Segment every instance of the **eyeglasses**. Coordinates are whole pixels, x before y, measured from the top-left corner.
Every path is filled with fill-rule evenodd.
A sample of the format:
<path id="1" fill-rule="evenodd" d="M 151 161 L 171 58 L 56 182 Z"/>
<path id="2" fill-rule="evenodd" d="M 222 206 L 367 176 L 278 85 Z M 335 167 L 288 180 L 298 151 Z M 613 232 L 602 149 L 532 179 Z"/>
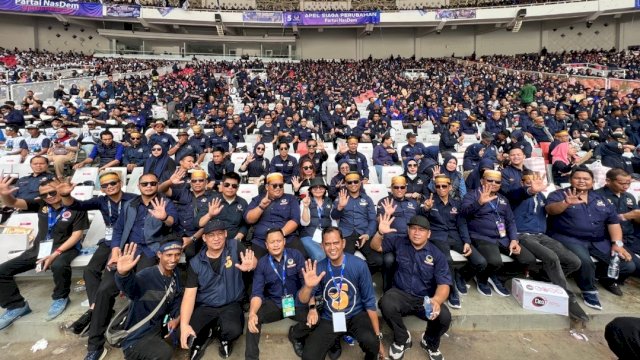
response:
<path id="1" fill-rule="evenodd" d="M 131 137 L 131 140 L 139 140 L 142 138 L 140 137 Z"/>
<path id="2" fill-rule="evenodd" d="M 392 188 L 395 190 L 402 190 L 406 189 L 406 186 L 393 186 Z"/>
<path id="3" fill-rule="evenodd" d="M 258 147 L 257 146 L 256 151 L 261 150 L 259 151 L 263 151 L 266 149 L 263 147 Z"/>
<path id="4" fill-rule="evenodd" d="M 113 186 L 112 187 L 117 185 L 118 183 L 118 181 L 111 181 L 113 182 L 103 183 L 105 184 L 100 184 L 100 187 L 103 189 L 105 189 L 109 187 L 109 186 Z"/>
<path id="5" fill-rule="evenodd" d="M 310 144 L 306 146 L 309 148 L 314 148 L 318 145 L 313 144 L 313 145 Z"/>
<path id="6" fill-rule="evenodd" d="M 436 185 L 435 188 L 438 189 L 445 189 L 449 187 L 449 185 Z"/>
<path id="7" fill-rule="evenodd" d="M 191 183 L 203 183 L 207 181 L 204 179 L 193 179 L 192 178 Z"/>
<path id="8" fill-rule="evenodd" d="M 303 170 L 310 170 L 314 168 L 311 166 L 303 166 Z"/>
<path id="9" fill-rule="evenodd" d="M 501 184 L 501 181 L 499 180 L 485 179 L 486 182 L 496 184 Z"/>
<path id="10" fill-rule="evenodd" d="M 317 190 L 322 189 L 320 190 L 324 190 L 326 189 L 322 186 L 315 186 L 310 188 L 312 189 L 310 190 Z"/>
<path id="11" fill-rule="evenodd" d="M 227 188 L 231 187 L 232 188 L 237 189 L 239 188 L 239 184 L 235 183 L 229 183 L 225 182 L 224 181 L 223 186 Z"/>
<path id="12" fill-rule="evenodd" d="M 419 165 L 415 164 L 408 164 L 407 167 L 416 167 Z"/>
<path id="13" fill-rule="evenodd" d="M 350 185 L 359 184 L 360 182 L 360 180 L 355 180 L 353 181 L 347 181 L 346 184 Z"/>
<path id="14" fill-rule="evenodd" d="M 287 151 L 289 150 L 289 149 L 285 147 L 281 148 L 279 148 L 280 151 L 284 151 L 282 150 Z"/>
<path id="15" fill-rule="evenodd" d="M 56 191 L 53 191 L 49 192 L 40 194 L 38 195 L 42 198 L 54 197 L 57 196 L 58 192 Z"/>
<path id="16" fill-rule="evenodd" d="M 151 151 L 162 151 L 162 148 L 152 148 Z"/>
<path id="17" fill-rule="evenodd" d="M 150 186 L 153 187 L 158 185 L 158 182 L 156 181 L 152 181 L 148 182 L 141 182 L 139 183 L 141 187 L 146 187 Z"/>
<path id="18" fill-rule="evenodd" d="M 280 184 L 269 184 L 272 188 L 276 189 L 280 189 L 284 188 L 284 184 L 282 183 L 278 183 Z"/>

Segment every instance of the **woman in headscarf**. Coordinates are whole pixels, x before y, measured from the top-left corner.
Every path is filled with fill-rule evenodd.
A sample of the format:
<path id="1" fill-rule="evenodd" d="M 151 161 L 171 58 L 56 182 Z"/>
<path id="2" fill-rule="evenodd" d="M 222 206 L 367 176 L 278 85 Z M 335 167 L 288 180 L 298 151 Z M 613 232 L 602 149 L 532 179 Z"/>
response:
<path id="1" fill-rule="evenodd" d="M 270 165 L 269 160 L 264 157 L 266 146 L 263 142 L 259 142 L 254 145 L 253 153 L 248 155 L 244 162 L 243 162 L 239 168 L 240 173 L 246 171 L 249 179 L 249 183 L 254 183 L 254 179 L 262 177 L 266 177 L 269 172 L 269 167 Z"/>
<path id="2" fill-rule="evenodd" d="M 428 188 L 430 192 L 435 193 L 435 183 L 433 180 L 437 174 L 441 174 L 447 176 L 450 180 L 451 189 L 449 195 L 451 197 L 457 199 L 462 199 L 465 195 L 467 191 L 465 182 L 461 173 L 457 169 L 457 158 L 451 155 L 446 155 L 441 166 L 435 166 L 433 172 L 434 176 L 429 183 Z"/>
<path id="3" fill-rule="evenodd" d="M 350 167 L 347 159 L 343 158 L 338 163 L 338 170 L 339 170 L 338 174 L 333 177 L 330 182 L 329 191 L 329 196 L 333 201 L 337 198 L 340 190 L 347 187 L 344 181 L 345 176 L 350 172 Z"/>
<path id="4" fill-rule="evenodd" d="M 476 189 L 480 187 L 480 181 L 482 177 L 484 170 L 489 169 L 493 170 L 495 165 L 494 160 L 486 158 L 481 160 L 476 168 L 469 174 L 465 181 L 466 190 L 471 191 Z"/>
<path id="5" fill-rule="evenodd" d="M 484 152 L 484 148 L 483 144 L 479 143 L 474 143 L 476 144 L 469 145 L 466 149 L 464 153 L 463 162 L 463 169 L 466 173 L 466 171 L 471 171 L 477 168 L 478 164 L 482 160 Z"/>
<path id="6" fill-rule="evenodd" d="M 160 144 L 154 144 L 151 148 L 150 153 L 150 157 L 145 161 L 143 174 L 152 173 L 157 175 L 161 183 L 169 179 L 174 172 L 176 167 L 174 160 L 170 158 L 168 154 Z"/>
<path id="7" fill-rule="evenodd" d="M 433 167 L 438 165 L 439 150 L 439 146 L 435 145 L 431 146 L 425 148 L 424 152 L 424 156 L 421 161 L 419 167 L 419 173 L 425 175 L 430 180 L 433 176 Z"/>
<path id="8" fill-rule="evenodd" d="M 577 148 L 568 142 L 563 142 L 556 146 L 551 153 L 552 159 L 552 172 L 554 184 L 559 186 L 563 183 L 569 183 L 569 176 L 573 167 L 580 165 L 587 161 L 591 156 L 591 152 L 587 153 L 588 155 L 580 159 L 577 155 Z"/>
<path id="9" fill-rule="evenodd" d="M 406 197 L 412 198 L 419 202 L 421 202 L 422 197 L 427 197 L 429 192 L 428 187 L 427 188 L 429 181 L 424 174 L 418 174 L 418 162 L 414 159 L 410 159 L 405 162 L 403 175 L 406 179 L 407 185 Z"/>
<path id="10" fill-rule="evenodd" d="M 55 138 L 52 142 L 52 146 L 49 148 L 48 155 L 49 158 L 53 163 L 56 175 L 59 179 L 64 177 L 64 170 L 65 164 L 74 162 L 79 149 L 78 142 L 67 129 L 61 128 L 56 131 Z"/>

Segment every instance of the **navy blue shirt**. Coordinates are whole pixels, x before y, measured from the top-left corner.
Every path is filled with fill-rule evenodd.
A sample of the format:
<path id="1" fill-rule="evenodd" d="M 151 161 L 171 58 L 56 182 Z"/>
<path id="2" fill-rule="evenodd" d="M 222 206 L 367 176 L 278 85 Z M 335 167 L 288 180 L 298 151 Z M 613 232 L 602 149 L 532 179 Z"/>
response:
<path id="1" fill-rule="evenodd" d="M 273 301 L 280 309 L 282 298 L 284 295 L 282 270 L 285 266 L 285 281 L 284 286 L 286 290 L 286 294 L 294 296 L 297 306 L 301 305 L 297 295 L 304 283 L 301 271 L 304 267 L 305 262 L 304 258 L 300 252 L 294 249 L 285 249 L 280 261 L 278 261 L 270 255 L 264 256 L 259 260 L 253 276 L 253 285 L 251 297 L 258 297 L 263 300 L 267 299 Z M 274 269 L 271 264 L 271 258 L 273 263 Z"/>
<path id="2" fill-rule="evenodd" d="M 55 175 L 47 172 L 44 172 L 39 175 L 35 176 L 33 174 L 19 178 L 16 185 L 18 187 L 18 191 L 15 195 L 16 198 L 27 200 L 32 200 L 39 197 L 39 185 L 43 182 L 55 178 Z"/>
<path id="3" fill-rule="evenodd" d="M 283 160 L 281 156 L 277 155 L 272 158 L 270 163 L 270 167 L 269 172 L 272 173 L 277 172 L 281 173 L 284 177 L 285 183 L 290 183 L 292 177 L 298 175 L 299 169 L 298 163 L 296 158 L 290 155 L 287 155 L 286 159 Z"/>
<path id="4" fill-rule="evenodd" d="M 122 161 L 124 166 L 131 164 L 135 164 L 136 167 L 143 167 L 147 158 L 151 155 L 147 145 L 141 145 L 137 147 L 130 146 L 125 148 L 123 157 Z"/>
<path id="5" fill-rule="evenodd" d="M 639 208 L 638 207 L 635 198 L 629 192 L 625 192 L 618 196 L 613 193 L 609 188 L 605 186 L 595 191 L 607 199 L 614 207 L 618 214 L 624 214 Z M 622 228 L 624 238 L 626 238 L 634 235 L 634 221 L 630 220 L 621 220 L 620 224 Z"/>
<path id="6" fill-rule="evenodd" d="M 427 212 L 426 209 L 423 209 L 430 223 L 431 231 L 430 240 L 446 241 L 450 238 L 466 243 L 470 243 L 470 238 L 466 219 L 460 215 L 461 204 L 461 200 L 455 199 L 449 197 L 447 204 L 444 203 L 439 196 L 435 195 L 433 207 Z"/>
<path id="7" fill-rule="evenodd" d="M 284 194 L 279 198 L 274 200 L 266 207 L 257 223 L 254 224 L 254 232 L 252 242 L 257 245 L 264 248 L 264 243 L 266 238 L 266 234 L 269 229 L 279 228 L 283 228 L 288 221 L 293 221 L 299 225 L 300 223 L 300 208 L 297 199 L 292 194 Z M 252 200 L 244 213 L 245 222 L 249 211 L 259 206 L 260 202 L 264 197 L 264 195 L 257 195 Z M 295 233 L 287 235 L 287 242 L 291 241 Z"/>
<path id="8" fill-rule="evenodd" d="M 392 228 L 398 231 L 386 235 L 386 237 L 393 238 L 399 238 L 407 236 L 407 231 L 408 227 L 407 224 L 412 217 L 417 214 L 420 206 L 414 199 L 410 199 L 405 197 L 400 200 L 390 195 L 378 201 L 377 208 L 377 215 L 380 216 L 385 214 L 383 205 L 384 201 L 392 200 L 393 206 L 396 206 L 396 211 L 391 215 L 395 218 L 391 225 Z"/>
<path id="9" fill-rule="evenodd" d="M 361 191 L 356 199 L 349 194 L 347 204 L 343 210 L 338 210 L 337 207 L 339 199 L 335 200 L 331 214 L 331 218 L 339 221 L 339 227 L 345 237 L 355 234 L 360 235 L 368 234 L 371 239 L 377 230 L 376 209 L 370 197 Z"/>
<path id="10" fill-rule="evenodd" d="M 462 202 L 461 209 L 461 215 L 465 217 L 467 221 L 470 237 L 475 240 L 487 241 L 493 243 L 499 243 L 506 247 L 509 245 L 510 241 L 518 239 L 517 230 L 514 216 L 509 203 L 505 197 L 500 194 L 496 194 L 497 198 L 488 203 L 481 205 L 478 201 L 481 191 L 479 188 L 466 194 Z M 501 237 L 498 229 L 497 222 L 502 222 L 506 228 L 506 236 Z"/>
<path id="11" fill-rule="evenodd" d="M 138 195 L 130 193 L 123 193 L 119 203 L 115 203 L 110 197 L 103 195 L 87 200 L 76 200 L 70 205 L 67 207 L 70 209 L 82 211 L 99 210 L 103 218 L 106 227 L 113 227 L 117 220 L 121 211 L 122 207 L 125 202 L 134 198 Z M 107 242 L 108 245 L 111 242 Z"/>
<path id="12" fill-rule="evenodd" d="M 164 150 L 166 152 L 172 147 L 176 144 L 175 138 L 171 135 L 165 132 L 161 133 L 157 133 L 150 136 L 148 144 L 150 150 L 155 144 L 159 144 Z"/>
<path id="13" fill-rule="evenodd" d="M 204 213 L 208 212 L 208 206 L 214 196 L 213 192 L 209 190 L 198 196 L 188 187 L 180 187 L 172 188 L 170 199 L 174 200 L 179 218 L 178 234 L 181 236 L 193 236 L 197 231 L 199 227 L 198 224 L 199 219 L 196 215 L 199 213 Z"/>

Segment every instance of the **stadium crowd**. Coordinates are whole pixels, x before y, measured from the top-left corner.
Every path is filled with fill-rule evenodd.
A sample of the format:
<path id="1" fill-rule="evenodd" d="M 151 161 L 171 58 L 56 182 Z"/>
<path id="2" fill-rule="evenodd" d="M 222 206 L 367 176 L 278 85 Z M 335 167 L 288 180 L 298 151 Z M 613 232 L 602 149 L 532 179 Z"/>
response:
<path id="1" fill-rule="evenodd" d="M 87 360 L 104 358 L 107 342 L 120 344 L 127 359 L 170 359 L 174 350 L 165 336 L 189 351 L 190 359 L 200 359 L 214 338 L 219 340 L 219 356 L 227 358 L 239 336 L 246 334 L 245 359 L 258 359 L 261 325 L 290 317 L 295 323 L 287 334 L 296 355 L 305 359 L 339 358 L 343 342 L 360 345 L 366 359 L 401 358 L 413 344 L 402 318 L 413 313 L 426 322 L 419 343 L 431 359 L 443 359 L 439 342 L 451 323 L 451 311 L 462 307 L 461 297 L 473 290 L 484 296 L 511 296 L 503 281 L 515 276 L 549 281 L 568 292 L 570 317 L 584 322 L 590 319 L 578 302 L 600 311 L 599 288 L 622 297 L 625 279 L 640 275 L 639 213 L 636 198 L 627 191 L 638 172 L 640 89 L 623 95 L 614 90 L 592 89 L 556 77 L 537 78 L 463 65 L 451 60 L 389 58 L 382 60 L 263 63 L 259 61 L 198 62 L 177 66 L 167 76 L 127 77 L 96 83 L 80 98 L 59 90 L 46 100 L 29 94 L 21 101 L 1 106 L 5 155 L 16 155 L 29 164 L 33 173 L 16 179 L 6 175 L 0 182 L 0 195 L 5 211 L 37 212 L 39 232 L 32 248 L 0 265 L 0 330 L 32 312 L 13 276 L 31 269 L 52 272 L 55 285 L 47 320 L 58 318 L 69 305 L 72 260 L 80 254 L 83 231 L 90 227 L 86 211 L 99 210 L 107 228 L 83 273 L 90 309 L 68 327 L 75 333 L 88 335 Z M 96 184 L 103 194 L 86 201 L 73 198 L 74 185 L 65 177 L 85 167 L 97 167 Z M 121 290 L 131 299 L 121 338 L 110 326 L 115 300 Z M 391 339 L 383 339 L 377 308 L 393 334 Z M 247 200 L 237 194 L 242 185 L 254 187 L 256 196 Z M 125 167 L 130 174 L 141 168 L 138 179 L 123 178 L 113 167 Z M 137 180 L 136 193 L 124 193 L 121 185 Z M 373 198 L 374 184 L 384 187 L 383 195 Z M 410 69 L 420 69 L 417 77 L 402 76 Z M 376 300 L 374 286 L 382 288 L 383 296 Z M 574 277 L 577 287 L 567 285 L 567 277 Z M 501 254 L 514 260 L 504 264 Z M 543 167 L 528 168 L 530 161 Z"/>

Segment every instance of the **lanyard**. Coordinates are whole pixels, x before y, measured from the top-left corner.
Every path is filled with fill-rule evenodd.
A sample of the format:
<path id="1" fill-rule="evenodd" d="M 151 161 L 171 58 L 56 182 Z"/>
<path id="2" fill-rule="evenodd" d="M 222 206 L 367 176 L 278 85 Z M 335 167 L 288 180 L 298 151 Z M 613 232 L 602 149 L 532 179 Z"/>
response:
<path id="1" fill-rule="evenodd" d="M 107 198 L 108 204 L 107 202 L 108 212 L 108 216 L 109 224 L 106 226 L 110 227 L 113 225 L 112 218 L 112 202 L 108 199 Z M 122 200 L 117 203 L 116 202 L 116 207 L 118 210 L 117 217 L 121 212 L 122 204 Z"/>
<path id="2" fill-rule="evenodd" d="M 282 261 L 282 276 L 279 274 L 277 269 L 274 263 L 273 258 L 270 254 L 269 257 L 269 261 L 272 268 L 278 278 L 282 281 L 283 291 L 283 292 L 286 297 L 287 293 L 286 286 L 285 287 L 286 279 L 286 270 L 287 254 L 285 249 Z"/>
<path id="3" fill-rule="evenodd" d="M 319 224 L 323 223 L 322 222 L 323 211 L 323 207 L 324 203 L 321 205 L 319 205 L 316 201 L 316 207 L 319 220 Z"/>
<path id="4" fill-rule="evenodd" d="M 343 275 L 345 267 L 346 261 L 346 257 L 347 256 L 343 255 L 344 256 L 342 265 L 341 266 L 340 277 L 340 281 L 337 285 L 333 274 L 331 263 L 329 260 L 327 263 L 327 268 L 334 286 L 336 288 L 338 296 L 337 301 L 340 302 L 341 292 L 341 286 L 343 282 Z"/>
<path id="5" fill-rule="evenodd" d="M 66 207 L 62 207 L 54 218 L 53 212 L 54 213 L 55 212 L 54 208 L 50 206 L 48 206 L 48 228 L 46 240 L 52 239 L 52 237 L 51 237 L 53 229 L 61 217 L 64 212 L 66 211 Z"/>
<path id="6" fill-rule="evenodd" d="M 496 205 L 495 206 L 491 200 L 489 203 L 488 203 L 495 213 L 495 217 L 496 216 L 498 221 L 501 221 L 501 218 Z M 496 204 L 498 200 L 496 198 Z"/>

